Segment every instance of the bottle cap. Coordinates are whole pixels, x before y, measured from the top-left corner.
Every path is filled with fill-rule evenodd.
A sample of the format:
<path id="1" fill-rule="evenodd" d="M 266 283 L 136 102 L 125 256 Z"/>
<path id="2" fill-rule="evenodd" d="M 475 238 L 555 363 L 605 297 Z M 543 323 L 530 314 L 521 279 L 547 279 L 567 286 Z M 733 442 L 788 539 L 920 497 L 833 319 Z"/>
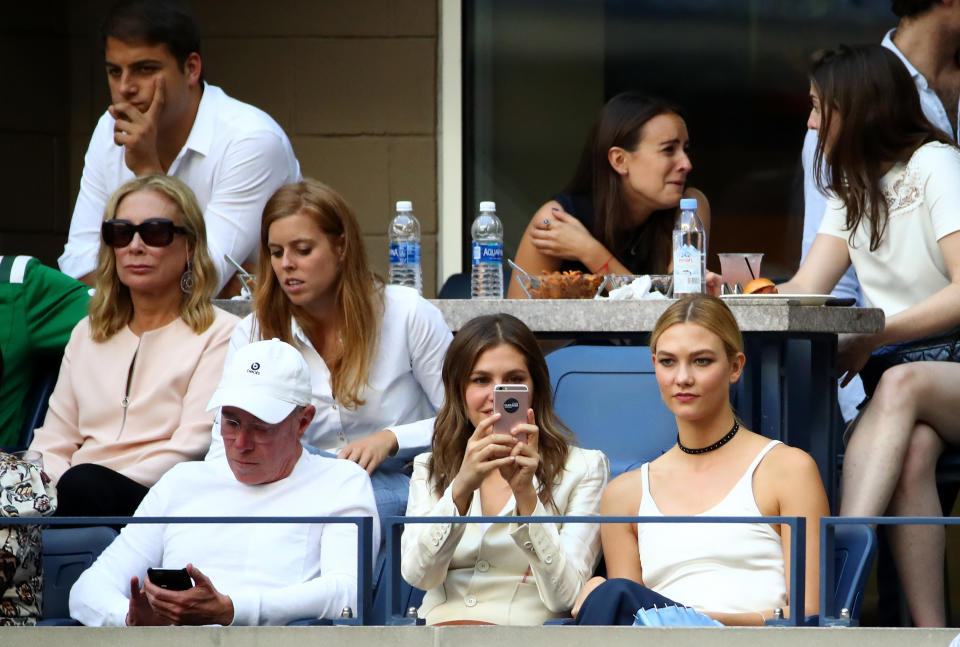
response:
<path id="1" fill-rule="evenodd" d="M 680 200 L 680 210 L 697 210 L 697 198 L 686 198 Z"/>
<path id="2" fill-rule="evenodd" d="M 396 201 L 396 210 L 399 211 L 408 211 L 406 212 L 412 211 L 412 201 Z"/>
<path id="3" fill-rule="evenodd" d="M 479 207 L 479 211 L 484 212 L 496 212 L 496 207 L 495 202 L 491 201 L 481 201 Z"/>

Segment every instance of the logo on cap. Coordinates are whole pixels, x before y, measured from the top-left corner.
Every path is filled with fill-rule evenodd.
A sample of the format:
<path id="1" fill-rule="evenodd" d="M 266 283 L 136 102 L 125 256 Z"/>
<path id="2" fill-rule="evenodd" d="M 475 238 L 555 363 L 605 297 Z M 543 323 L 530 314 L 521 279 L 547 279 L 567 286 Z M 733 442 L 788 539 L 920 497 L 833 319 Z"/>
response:
<path id="1" fill-rule="evenodd" d="M 260 374 L 259 370 L 261 365 L 257 362 L 253 362 L 247 372 L 250 373 L 258 375 Z"/>

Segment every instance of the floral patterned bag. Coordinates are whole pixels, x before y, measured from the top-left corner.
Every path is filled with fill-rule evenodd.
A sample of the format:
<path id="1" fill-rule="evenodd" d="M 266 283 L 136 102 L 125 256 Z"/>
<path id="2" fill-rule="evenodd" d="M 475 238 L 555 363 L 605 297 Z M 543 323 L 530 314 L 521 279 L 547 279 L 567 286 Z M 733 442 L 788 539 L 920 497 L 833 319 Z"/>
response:
<path id="1" fill-rule="evenodd" d="M 40 617 L 42 610 L 42 559 L 41 528 L 35 525 L 29 526 L 0 526 L 0 625 L 34 625 Z M 5 517 L 48 516 L 54 512 L 56 505 L 56 490 L 49 478 L 38 467 L 17 459 L 9 454 L 0 452 L 0 515 Z"/>

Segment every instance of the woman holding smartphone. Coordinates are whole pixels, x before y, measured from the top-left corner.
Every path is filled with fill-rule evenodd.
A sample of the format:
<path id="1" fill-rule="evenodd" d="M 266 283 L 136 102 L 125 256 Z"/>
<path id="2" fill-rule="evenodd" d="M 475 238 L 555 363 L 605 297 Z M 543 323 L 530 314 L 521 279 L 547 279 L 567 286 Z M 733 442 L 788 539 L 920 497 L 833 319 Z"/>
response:
<path id="1" fill-rule="evenodd" d="M 805 453 L 754 433 L 742 427 L 729 402 L 729 387 L 739 379 L 745 362 L 741 335 L 731 311 L 716 297 L 695 294 L 673 303 L 659 319 L 651 335 L 651 349 L 661 396 L 677 419 L 678 443 L 658 458 L 612 480 L 603 493 L 601 514 L 615 516 L 802 516 L 806 518 L 806 614 L 818 612 L 819 519 L 829 511 L 816 463 Z M 755 524 L 602 524 L 601 535 L 608 579 L 596 577 L 584 587 L 574 611 L 578 624 L 632 624 L 636 610 L 680 603 L 692 607 L 727 625 L 762 625 L 778 607 L 788 612 L 790 528 L 760 522 Z"/>
<path id="2" fill-rule="evenodd" d="M 402 574 L 410 584 L 428 591 L 419 612 L 429 624 L 447 623 L 533 625 L 567 614 L 599 559 L 599 530 L 594 524 L 519 524 L 508 521 L 513 516 L 596 515 L 609 472 L 608 459 L 600 452 L 571 446 L 572 435 L 552 411 L 548 368 L 533 333 L 519 320 L 507 314 L 481 316 L 467 323 L 458 333 L 445 356 L 442 375 L 446 400 L 437 417 L 431 452 L 415 458 L 407 516 L 502 516 L 506 523 L 407 524 L 402 537 Z M 495 410 L 496 385 L 526 386 L 531 401 L 524 420 L 507 429 L 497 427 L 504 414 Z"/>

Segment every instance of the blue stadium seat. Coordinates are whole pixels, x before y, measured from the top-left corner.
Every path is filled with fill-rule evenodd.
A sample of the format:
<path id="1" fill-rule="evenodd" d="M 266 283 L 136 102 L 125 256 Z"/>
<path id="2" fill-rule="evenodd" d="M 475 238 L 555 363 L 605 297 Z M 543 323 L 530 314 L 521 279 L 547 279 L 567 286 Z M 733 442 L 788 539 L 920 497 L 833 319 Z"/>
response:
<path id="1" fill-rule="evenodd" d="M 468 271 L 453 274 L 448 277 L 438 292 L 437 299 L 471 299 L 471 273 Z M 505 298 L 511 280 L 512 270 L 508 264 L 504 263 L 503 268 L 503 289 Z"/>
<path id="2" fill-rule="evenodd" d="M 69 617 L 69 594 L 73 585 L 79 577 L 96 559 L 118 534 L 114 529 L 106 526 L 95 526 L 79 528 L 53 528 L 43 530 L 42 536 L 43 548 L 42 552 L 43 574 L 43 618 L 38 624 L 45 625 L 73 625 L 80 624 Z"/>
<path id="3" fill-rule="evenodd" d="M 834 597 L 834 608 L 825 610 L 821 609 L 821 615 L 830 618 L 839 618 L 844 607 L 849 610 L 851 620 L 855 622 L 859 619 L 863 596 L 871 568 L 877 552 L 877 535 L 870 526 L 865 524 L 839 524 L 835 527 L 834 544 L 835 558 L 834 575 L 835 586 Z"/>
<path id="4" fill-rule="evenodd" d="M 11 452 L 26 449 L 29 445 L 33 438 L 35 428 L 42 426 L 48 406 L 48 400 L 53 391 L 57 381 L 62 356 L 58 355 L 49 359 L 45 358 L 37 363 L 36 372 L 29 390 L 26 395 L 23 421 L 20 431 L 17 445 L 3 449 Z"/>
<path id="5" fill-rule="evenodd" d="M 644 462 L 655 459 L 675 443 L 677 430 L 674 416 L 662 401 L 656 380 L 649 347 L 643 346 L 582 346 L 564 347 L 546 356 L 551 378 L 554 408 L 559 416 L 577 436 L 579 445 L 586 448 L 602 450 L 611 461 L 611 478 Z"/>

